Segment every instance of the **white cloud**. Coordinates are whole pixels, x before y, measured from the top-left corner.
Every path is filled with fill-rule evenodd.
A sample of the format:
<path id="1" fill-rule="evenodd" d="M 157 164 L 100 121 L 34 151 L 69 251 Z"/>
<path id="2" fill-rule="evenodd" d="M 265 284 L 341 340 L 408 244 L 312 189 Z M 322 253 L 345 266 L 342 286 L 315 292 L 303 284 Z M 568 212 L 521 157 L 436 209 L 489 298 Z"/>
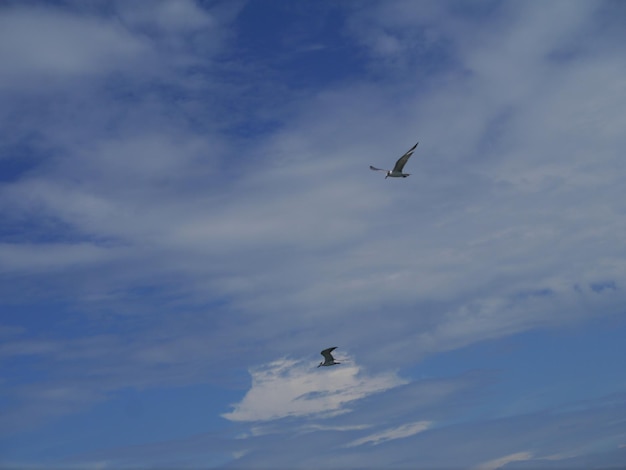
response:
<path id="1" fill-rule="evenodd" d="M 34 92 L 44 97 L 51 89 L 65 91 L 70 83 L 74 87 L 101 83 L 97 79 L 108 79 L 114 74 L 116 80 L 133 78 L 144 82 L 172 79 L 171 70 L 180 66 L 209 65 L 213 55 L 223 49 L 226 38 L 224 24 L 232 20 L 241 6 L 236 5 L 217 6 L 210 11 L 192 0 L 153 1 L 148 4 L 129 2 L 109 2 L 105 8 L 95 2 L 88 5 L 83 2 L 63 7 L 23 5 L 4 7 L 0 13 L 0 60 L 5 66 L 0 71 L 0 89 Z M 106 11 L 113 14 L 101 14 Z"/>
<path id="2" fill-rule="evenodd" d="M 360 367 L 347 363 L 328 369 L 321 369 L 301 361 L 282 359 L 251 370 L 252 386 L 240 403 L 234 405 L 234 410 L 221 416 L 233 421 L 263 421 L 297 416 L 314 415 L 332 416 L 346 411 L 346 405 L 358 399 L 407 383 L 392 373 L 370 376 L 361 371 Z"/>
<path id="3" fill-rule="evenodd" d="M 532 454 L 529 452 L 520 452 L 512 454 L 485 462 L 477 466 L 475 470 L 495 470 L 499 469 L 503 467 L 507 464 L 511 462 L 515 462 L 529 460 L 532 458 Z"/>
<path id="4" fill-rule="evenodd" d="M 121 2 L 117 5 L 124 20 L 133 27 L 156 28 L 172 33 L 187 33 L 217 26 L 212 17 L 207 11 L 199 7 L 197 2 L 190 0 L 158 0 L 149 4 Z"/>
<path id="5" fill-rule="evenodd" d="M 346 431 L 363 430 L 371 427 L 371 425 L 362 424 L 360 425 L 327 425 L 312 424 L 303 426 L 302 430 L 313 431 L 337 431 L 341 432 Z"/>
<path id="6" fill-rule="evenodd" d="M 387 441 L 409 437 L 416 434 L 428 430 L 432 425 L 432 421 L 420 421 L 418 422 L 408 423 L 392 428 L 358 439 L 346 444 L 346 447 L 354 447 L 369 443 L 373 445 L 377 445 Z"/>
<path id="7" fill-rule="evenodd" d="M 40 85 L 50 85 L 50 79 L 83 77 L 134 65 L 145 60 L 150 51 L 146 43 L 131 34 L 119 25 L 94 18 L 84 17 L 41 8 L 7 8 L 0 15 L 0 61 L 5 65 L 0 73 L 0 87 L 7 85 L 21 87 L 32 81 Z"/>

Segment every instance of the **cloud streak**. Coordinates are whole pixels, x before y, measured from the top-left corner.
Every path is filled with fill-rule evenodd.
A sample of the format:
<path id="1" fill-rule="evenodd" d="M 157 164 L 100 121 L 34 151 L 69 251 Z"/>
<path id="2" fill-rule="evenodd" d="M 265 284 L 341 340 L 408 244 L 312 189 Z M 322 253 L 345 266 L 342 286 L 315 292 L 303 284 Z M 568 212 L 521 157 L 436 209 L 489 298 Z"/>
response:
<path id="1" fill-rule="evenodd" d="M 509 463 L 514 462 L 525 461 L 529 460 L 534 456 L 528 452 L 520 452 L 512 454 L 506 456 L 491 460 L 480 465 L 475 469 L 480 470 L 496 470 L 505 466 Z"/>
<path id="2" fill-rule="evenodd" d="M 365 444 L 378 445 L 387 441 L 405 438 L 424 431 L 430 428 L 433 422 L 425 421 L 420 421 L 418 422 L 404 424 L 394 428 L 385 430 L 356 440 L 346 444 L 346 447 L 353 447 L 363 445 Z"/>

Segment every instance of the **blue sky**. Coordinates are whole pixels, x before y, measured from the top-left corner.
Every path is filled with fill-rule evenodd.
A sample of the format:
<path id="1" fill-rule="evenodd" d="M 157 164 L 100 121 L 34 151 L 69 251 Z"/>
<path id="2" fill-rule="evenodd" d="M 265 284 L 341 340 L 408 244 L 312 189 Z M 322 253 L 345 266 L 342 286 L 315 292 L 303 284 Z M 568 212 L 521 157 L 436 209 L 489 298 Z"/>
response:
<path id="1" fill-rule="evenodd" d="M 626 164 L 625 5 L 618 1 L 486 2 L 406 1 L 146 1 L 5 1 L 0 7 L 0 438 L 0 469 L 236 468 L 604 468 L 626 462 L 626 248 Z M 388 167 L 418 140 L 420 146 L 405 168 L 410 178 L 386 180 L 367 166 Z M 317 369 L 321 349 L 335 345 L 340 366 Z"/>

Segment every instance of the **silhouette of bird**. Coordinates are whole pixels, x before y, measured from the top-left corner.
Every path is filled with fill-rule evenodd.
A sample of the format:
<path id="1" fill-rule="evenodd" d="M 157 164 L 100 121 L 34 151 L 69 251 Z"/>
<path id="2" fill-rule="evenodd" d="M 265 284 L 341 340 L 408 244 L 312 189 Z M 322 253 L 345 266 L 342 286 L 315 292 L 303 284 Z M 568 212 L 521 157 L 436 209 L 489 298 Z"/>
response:
<path id="1" fill-rule="evenodd" d="M 321 355 L 323 356 L 325 360 L 321 362 L 318 366 L 318 368 L 321 366 L 330 366 L 338 364 L 340 364 L 340 362 L 336 362 L 334 358 L 331 354 L 333 350 L 337 348 L 338 347 L 331 347 L 321 351 Z"/>
<path id="2" fill-rule="evenodd" d="M 408 160 L 411 156 L 415 150 L 419 142 L 418 142 L 409 150 L 401 157 L 398 159 L 393 169 L 394 170 L 387 170 L 374 167 L 370 165 L 370 169 L 374 171 L 382 171 L 386 172 L 385 180 L 388 177 L 401 177 L 405 178 L 411 174 L 403 173 L 403 169 Z"/>

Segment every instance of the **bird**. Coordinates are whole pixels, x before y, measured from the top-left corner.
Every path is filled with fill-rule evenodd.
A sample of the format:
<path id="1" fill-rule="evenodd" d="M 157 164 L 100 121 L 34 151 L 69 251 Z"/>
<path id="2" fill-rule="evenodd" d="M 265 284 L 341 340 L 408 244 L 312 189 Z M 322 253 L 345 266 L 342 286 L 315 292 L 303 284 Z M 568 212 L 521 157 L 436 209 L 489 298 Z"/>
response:
<path id="1" fill-rule="evenodd" d="M 321 362 L 320 363 L 317 367 L 324 366 L 331 366 L 333 365 L 340 364 L 340 362 L 336 362 L 334 358 L 331 354 L 333 350 L 337 348 L 338 347 L 331 347 L 321 351 L 321 355 L 323 356 L 325 360 Z"/>
<path id="2" fill-rule="evenodd" d="M 385 180 L 388 177 L 401 177 L 405 178 L 411 174 L 403 173 L 403 169 L 408 160 L 411 156 L 415 150 L 419 142 L 418 142 L 409 150 L 401 157 L 398 159 L 393 169 L 394 170 L 387 170 L 374 167 L 370 165 L 370 169 L 374 171 L 382 171 L 386 172 Z"/>

